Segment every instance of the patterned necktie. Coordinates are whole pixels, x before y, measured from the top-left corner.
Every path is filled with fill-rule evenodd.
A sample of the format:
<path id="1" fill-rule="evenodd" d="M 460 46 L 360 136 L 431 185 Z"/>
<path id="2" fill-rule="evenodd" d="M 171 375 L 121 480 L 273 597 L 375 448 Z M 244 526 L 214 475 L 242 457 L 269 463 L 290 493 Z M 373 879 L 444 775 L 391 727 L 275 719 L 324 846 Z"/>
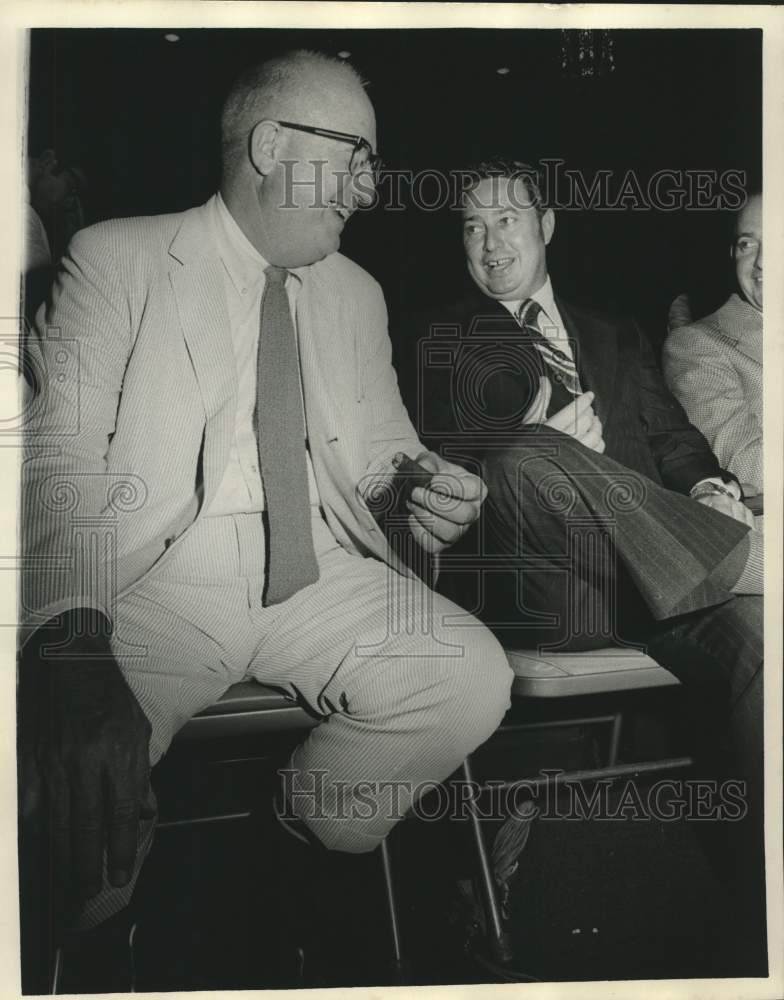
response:
<path id="1" fill-rule="evenodd" d="M 531 337 L 531 341 L 546 363 L 551 379 L 558 385 L 562 385 L 571 395 L 576 396 L 582 393 L 579 377 L 574 361 L 542 334 L 539 324 L 539 318 L 544 312 L 540 304 L 532 299 L 527 299 L 521 305 L 516 314 L 516 319 L 523 330 Z"/>
<path id="2" fill-rule="evenodd" d="M 305 447 L 305 437 L 297 346 L 288 298 L 284 285 L 288 271 L 270 265 L 265 271 L 266 281 L 261 302 L 257 372 L 256 429 L 259 460 L 264 488 L 269 527 L 265 605 L 280 603 L 320 577 L 313 545 Z"/>

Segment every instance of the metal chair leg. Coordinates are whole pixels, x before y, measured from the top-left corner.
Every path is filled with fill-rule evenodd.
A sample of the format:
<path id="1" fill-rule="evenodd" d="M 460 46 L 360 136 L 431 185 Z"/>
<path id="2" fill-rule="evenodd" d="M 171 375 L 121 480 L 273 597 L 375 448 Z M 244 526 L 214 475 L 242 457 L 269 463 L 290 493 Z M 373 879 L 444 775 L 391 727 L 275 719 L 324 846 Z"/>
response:
<path id="1" fill-rule="evenodd" d="M 62 948 L 58 946 L 55 950 L 50 986 L 50 995 L 57 995 L 61 993 L 61 983 L 62 961 Z"/>
<path id="2" fill-rule="evenodd" d="M 381 842 L 379 850 L 381 859 L 387 905 L 390 923 L 393 953 L 393 965 L 396 981 L 400 986 L 406 983 L 407 978 L 400 940 L 400 931 L 397 904 L 395 894 L 392 867 L 388 843 L 386 839 Z"/>
<path id="3" fill-rule="evenodd" d="M 489 857 L 479 819 L 474 804 L 470 801 L 469 806 L 470 812 L 469 819 L 480 868 L 480 884 L 487 921 L 488 941 L 494 961 L 504 966 L 512 962 L 513 955 L 509 938 L 504 928 Z M 469 787 L 473 787 L 473 778 L 470 758 L 466 758 L 461 768 L 464 779 Z"/>
<path id="4" fill-rule="evenodd" d="M 622 724 L 623 718 L 622 713 L 618 712 L 613 716 L 609 750 L 608 753 L 608 766 L 612 767 L 616 765 L 618 758 Z"/>

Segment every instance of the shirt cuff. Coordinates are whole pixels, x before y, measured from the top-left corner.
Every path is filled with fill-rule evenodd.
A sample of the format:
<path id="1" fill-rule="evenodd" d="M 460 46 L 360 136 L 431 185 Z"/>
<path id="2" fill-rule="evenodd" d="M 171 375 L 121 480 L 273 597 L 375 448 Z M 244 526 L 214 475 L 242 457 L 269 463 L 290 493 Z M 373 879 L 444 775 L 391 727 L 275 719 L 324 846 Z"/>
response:
<path id="1" fill-rule="evenodd" d="M 702 483 L 712 483 L 731 493 L 736 500 L 741 500 L 741 491 L 737 482 L 733 480 L 725 480 L 719 477 L 708 477 L 700 480 L 693 485 L 690 492 L 697 489 Z"/>

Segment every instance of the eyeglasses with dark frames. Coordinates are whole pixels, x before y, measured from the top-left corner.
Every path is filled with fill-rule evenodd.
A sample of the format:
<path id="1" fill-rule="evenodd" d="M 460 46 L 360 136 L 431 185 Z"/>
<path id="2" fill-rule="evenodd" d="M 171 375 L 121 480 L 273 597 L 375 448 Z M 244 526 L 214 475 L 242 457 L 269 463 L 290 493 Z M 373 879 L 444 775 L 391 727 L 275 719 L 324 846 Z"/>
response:
<path id="1" fill-rule="evenodd" d="M 372 152 L 372 148 L 368 140 L 361 136 L 313 126 L 305 125 L 288 121 L 278 120 L 278 124 L 287 128 L 347 143 L 353 146 L 349 167 L 349 171 L 353 177 L 359 173 L 366 170 L 371 173 L 374 183 L 378 182 L 379 176 L 383 168 L 383 162 L 380 156 Z"/>

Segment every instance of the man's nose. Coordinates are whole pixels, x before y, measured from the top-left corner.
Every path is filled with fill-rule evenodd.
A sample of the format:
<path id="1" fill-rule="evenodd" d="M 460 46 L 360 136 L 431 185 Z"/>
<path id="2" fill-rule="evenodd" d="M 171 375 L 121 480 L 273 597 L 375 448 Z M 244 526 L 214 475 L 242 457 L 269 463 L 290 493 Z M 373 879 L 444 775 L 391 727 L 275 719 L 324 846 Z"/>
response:
<path id="1" fill-rule="evenodd" d="M 372 204 L 376 193 L 376 186 L 375 179 L 372 172 L 367 166 L 359 169 L 351 178 L 351 190 L 355 207 L 366 207 Z"/>
<path id="2" fill-rule="evenodd" d="M 497 235 L 492 228 L 488 227 L 485 232 L 484 246 L 485 252 L 490 252 L 498 246 L 499 242 Z"/>
<path id="3" fill-rule="evenodd" d="M 754 263 L 755 268 L 762 272 L 763 268 L 763 249 L 761 241 L 755 258 Z"/>

